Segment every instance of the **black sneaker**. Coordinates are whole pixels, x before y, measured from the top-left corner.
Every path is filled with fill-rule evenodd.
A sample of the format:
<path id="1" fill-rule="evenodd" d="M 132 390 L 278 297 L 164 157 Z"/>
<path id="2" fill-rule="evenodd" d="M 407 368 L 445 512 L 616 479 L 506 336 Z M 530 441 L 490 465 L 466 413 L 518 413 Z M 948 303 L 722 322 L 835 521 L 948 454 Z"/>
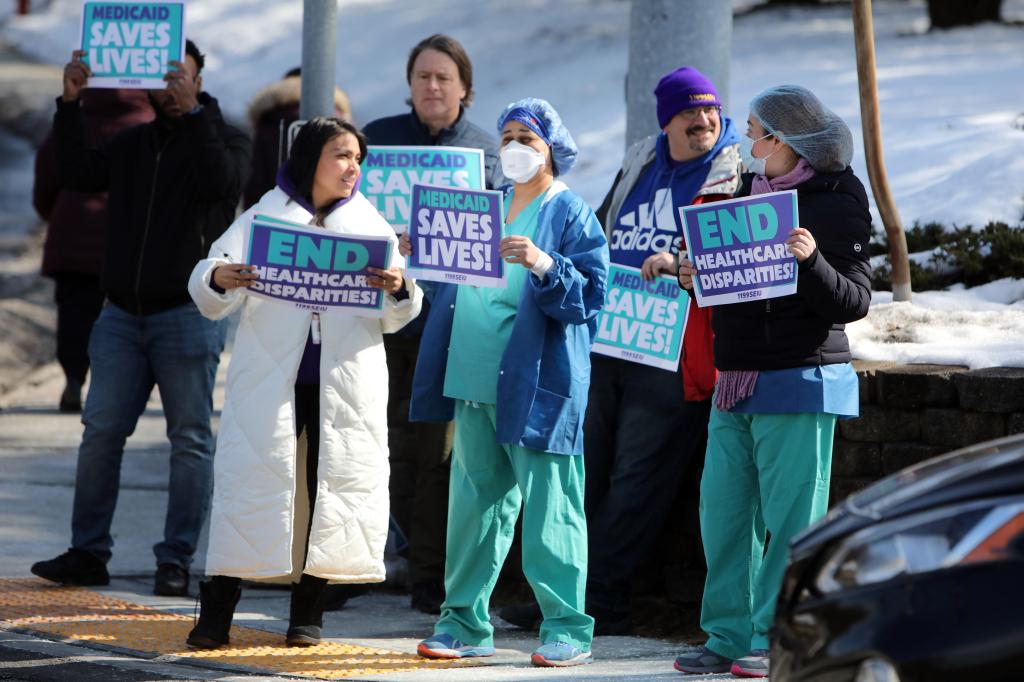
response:
<path id="1" fill-rule="evenodd" d="M 436 615 L 440 614 L 441 608 L 445 595 L 443 586 L 439 583 L 432 581 L 417 582 L 412 586 L 410 603 L 411 607 L 424 613 Z"/>
<path id="2" fill-rule="evenodd" d="M 154 589 L 154 593 L 161 596 L 188 596 L 189 576 L 188 571 L 184 568 L 175 564 L 165 563 L 159 565 L 155 575 Z"/>
<path id="3" fill-rule="evenodd" d="M 542 622 L 543 618 L 539 605 L 535 602 L 509 606 L 498 609 L 498 615 L 505 621 L 513 625 L 526 630 L 537 630 Z"/>
<path id="4" fill-rule="evenodd" d="M 81 396 L 82 388 L 82 383 L 74 379 L 68 379 L 66 385 L 59 402 L 59 411 L 65 413 L 80 413 L 82 410 L 82 400 Z"/>
<path id="5" fill-rule="evenodd" d="M 51 560 L 37 562 L 31 566 L 30 571 L 35 575 L 51 581 L 67 585 L 90 586 L 104 586 L 109 584 L 109 575 L 104 562 L 87 551 L 72 548 L 63 554 Z"/>
<path id="6" fill-rule="evenodd" d="M 733 661 L 716 653 L 705 646 L 698 646 L 691 651 L 676 658 L 674 664 L 675 669 L 681 672 L 689 674 L 710 674 L 730 672 L 733 665 Z"/>

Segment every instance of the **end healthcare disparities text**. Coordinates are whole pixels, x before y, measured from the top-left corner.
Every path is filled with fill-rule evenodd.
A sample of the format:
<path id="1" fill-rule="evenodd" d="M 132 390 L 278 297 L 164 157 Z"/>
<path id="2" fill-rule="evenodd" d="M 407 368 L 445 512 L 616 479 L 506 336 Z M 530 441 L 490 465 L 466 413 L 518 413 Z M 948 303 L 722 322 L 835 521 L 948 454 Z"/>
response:
<path id="1" fill-rule="evenodd" d="M 369 145 L 363 168 L 363 177 L 360 189 L 398 234 L 406 231 L 411 219 L 412 188 L 415 183 L 455 188 L 484 189 L 484 159 L 482 150 L 468 148 L 433 146 L 387 146 Z"/>
<path id="2" fill-rule="evenodd" d="M 409 225 L 409 236 L 414 249 L 408 264 L 410 276 L 432 281 L 500 288 L 506 287 L 504 263 L 499 254 L 499 247 L 503 232 L 503 205 L 501 193 L 496 191 L 456 189 L 415 184 L 412 188 L 412 219 Z"/>
<path id="3" fill-rule="evenodd" d="M 185 9 L 183 0 L 170 0 L 163 2 L 135 2 L 117 1 L 94 2 L 86 0 L 83 5 L 81 28 L 81 49 L 86 53 L 83 59 L 88 65 L 93 75 L 88 82 L 89 87 L 147 89 L 163 89 L 166 85 L 162 77 L 169 71 L 168 61 L 184 61 L 185 49 Z"/>
<path id="4" fill-rule="evenodd" d="M 298 308 L 319 312 L 345 310 L 371 317 L 380 317 L 383 313 L 384 291 L 367 284 L 368 267 L 387 268 L 391 254 L 391 240 L 386 237 L 368 237 L 330 232 L 257 214 L 253 219 L 245 260 L 259 278 L 244 290 L 250 295 L 290 304 Z"/>
<path id="5" fill-rule="evenodd" d="M 671 371 L 678 369 L 689 306 L 689 295 L 678 284 L 674 277 L 661 276 L 649 281 L 642 278 L 640 269 L 611 263 L 609 270 L 606 303 L 598 318 L 598 332 L 592 348 L 593 352 Z"/>
<path id="6" fill-rule="evenodd" d="M 794 189 L 742 198 L 679 208 L 688 254 L 697 271 L 693 282 L 698 306 L 718 305 L 785 296 L 797 292 L 797 261 L 787 250 L 785 243 L 792 229 L 798 225 L 797 193 Z"/>

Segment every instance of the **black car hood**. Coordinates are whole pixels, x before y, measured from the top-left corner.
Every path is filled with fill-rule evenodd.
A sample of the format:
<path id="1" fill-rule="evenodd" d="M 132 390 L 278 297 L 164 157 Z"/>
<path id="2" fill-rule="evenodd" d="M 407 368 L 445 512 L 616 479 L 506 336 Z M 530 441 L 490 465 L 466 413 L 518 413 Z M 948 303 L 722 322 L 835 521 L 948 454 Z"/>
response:
<path id="1" fill-rule="evenodd" d="M 956 502 L 1024 493 L 1024 433 L 1008 437 L 975 445 L 943 455 L 900 471 L 854 494 L 831 510 L 822 520 L 794 538 L 791 544 L 792 559 L 797 560 L 814 552 L 823 545 L 872 524 L 927 509 Z"/>

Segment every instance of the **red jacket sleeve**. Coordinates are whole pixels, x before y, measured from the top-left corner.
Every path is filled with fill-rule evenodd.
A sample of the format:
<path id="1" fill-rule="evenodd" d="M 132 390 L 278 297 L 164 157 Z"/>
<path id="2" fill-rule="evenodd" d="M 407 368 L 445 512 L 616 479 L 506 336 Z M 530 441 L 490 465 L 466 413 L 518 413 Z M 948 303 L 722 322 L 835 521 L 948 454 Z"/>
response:
<path id="1" fill-rule="evenodd" d="M 687 323 L 683 343 L 683 350 L 681 360 L 681 372 L 684 384 L 684 393 L 686 401 L 701 401 L 711 398 L 717 378 L 717 371 L 714 364 L 712 319 L 712 311 L 711 307 L 701 308 L 696 305 L 696 298 L 691 295 Z M 732 196 L 721 194 L 699 195 L 691 202 L 695 205 L 728 199 Z"/>

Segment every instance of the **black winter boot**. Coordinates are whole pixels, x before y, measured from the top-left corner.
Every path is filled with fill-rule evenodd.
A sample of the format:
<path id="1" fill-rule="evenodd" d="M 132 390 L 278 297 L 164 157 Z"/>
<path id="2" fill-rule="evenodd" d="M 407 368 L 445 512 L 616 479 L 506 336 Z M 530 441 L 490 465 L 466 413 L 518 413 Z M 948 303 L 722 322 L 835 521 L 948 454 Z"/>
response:
<path id="1" fill-rule="evenodd" d="M 305 647 L 314 646 L 320 643 L 327 580 L 303 573 L 299 583 L 293 584 L 291 596 L 289 626 L 286 637 L 286 645 L 296 647 Z"/>
<path id="2" fill-rule="evenodd" d="M 221 576 L 216 576 L 211 579 L 200 583 L 200 614 L 198 622 L 189 634 L 186 642 L 189 647 L 205 649 L 215 649 L 229 643 L 229 633 L 235 608 L 241 596 L 240 579 Z"/>

